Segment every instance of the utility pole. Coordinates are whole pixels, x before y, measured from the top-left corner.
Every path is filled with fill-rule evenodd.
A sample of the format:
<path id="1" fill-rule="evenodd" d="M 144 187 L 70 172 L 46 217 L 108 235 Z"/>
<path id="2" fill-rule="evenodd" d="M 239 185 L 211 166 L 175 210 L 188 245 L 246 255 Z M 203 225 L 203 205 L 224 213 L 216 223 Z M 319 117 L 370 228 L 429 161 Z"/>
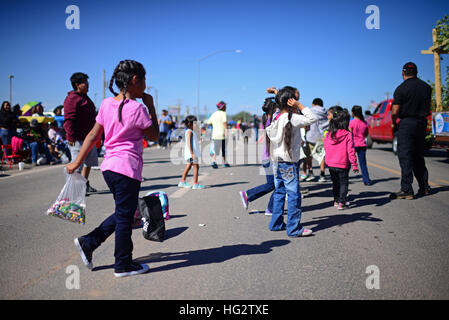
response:
<path id="1" fill-rule="evenodd" d="M 389 99 L 390 92 L 386 91 L 388 92 L 385 92 L 386 98 L 388 101 Z"/>
<path id="2" fill-rule="evenodd" d="M 449 38 L 441 42 L 437 42 L 437 34 L 438 30 L 434 28 L 432 31 L 432 35 L 433 45 L 426 50 L 421 50 L 421 54 L 434 54 L 434 61 L 435 83 L 436 110 L 436 111 L 441 112 L 443 108 L 442 103 L 441 73 L 440 62 L 440 54 L 445 54 L 449 53 L 449 51 L 442 48 L 449 43 Z"/>
<path id="3" fill-rule="evenodd" d="M 105 90 L 106 84 L 105 75 L 105 71 L 103 68 L 103 101 L 105 98 Z"/>
<path id="4" fill-rule="evenodd" d="M 12 98 L 12 79 L 15 77 L 12 75 L 7 76 L 9 77 L 10 83 L 10 101 L 9 101 L 11 106 L 13 105 Z"/>

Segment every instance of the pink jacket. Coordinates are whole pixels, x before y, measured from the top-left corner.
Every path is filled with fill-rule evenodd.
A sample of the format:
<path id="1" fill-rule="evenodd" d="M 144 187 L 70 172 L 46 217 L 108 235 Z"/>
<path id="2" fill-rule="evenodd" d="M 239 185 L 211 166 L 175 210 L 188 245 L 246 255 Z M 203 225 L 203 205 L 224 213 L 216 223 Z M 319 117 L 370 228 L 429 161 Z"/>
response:
<path id="1" fill-rule="evenodd" d="M 324 140 L 325 158 L 325 162 L 328 167 L 332 167 L 348 169 L 351 163 L 353 170 L 358 170 L 356 154 L 355 155 L 353 137 L 350 131 L 339 129 L 336 134 L 335 139 L 332 139 L 330 132 L 327 132 Z"/>

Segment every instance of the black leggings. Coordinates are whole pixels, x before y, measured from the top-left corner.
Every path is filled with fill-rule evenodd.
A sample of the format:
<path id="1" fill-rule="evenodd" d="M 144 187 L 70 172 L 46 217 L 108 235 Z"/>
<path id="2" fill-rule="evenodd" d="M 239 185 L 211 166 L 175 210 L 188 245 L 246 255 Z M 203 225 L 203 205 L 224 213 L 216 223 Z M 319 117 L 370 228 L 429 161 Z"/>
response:
<path id="1" fill-rule="evenodd" d="M 345 204 L 347 200 L 348 186 L 349 173 L 349 169 L 338 168 L 334 167 L 329 167 L 329 170 L 333 185 L 333 191 L 334 201 L 340 203 Z"/>

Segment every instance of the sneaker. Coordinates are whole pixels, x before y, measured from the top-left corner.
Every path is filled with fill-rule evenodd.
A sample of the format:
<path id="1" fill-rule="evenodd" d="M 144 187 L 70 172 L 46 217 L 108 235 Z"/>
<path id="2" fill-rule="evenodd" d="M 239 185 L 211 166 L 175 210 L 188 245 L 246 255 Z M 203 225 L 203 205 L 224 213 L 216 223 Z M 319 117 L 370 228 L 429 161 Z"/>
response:
<path id="1" fill-rule="evenodd" d="M 419 189 L 417 195 L 418 196 L 425 196 L 429 195 L 431 191 L 430 186 L 426 186 L 428 187 L 424 189 L 425 190 Z"/>
<path id="2" fill-rule="evenodd" d="M 192 187 L 192 189 L 203 189 L 206 187 L 204 185 L 198 184 L 194 184 Z"/>
<path id="3" fill-rule="evenodd" d="M 314 232 L 312 230 L 304 228 L 301 234 L 298 235 L 298 237 L 302 237 L 309 236 Z"/>
<path id="4" fill-rule="evenodd" d="M 272 212 L 267 209 L 265 211 L 265 215 L 268 216 L 272 216 Z"/>
<path id="5" fill-rule="evenodd" d="M 227 163 L 226 163 L 221 166 L 224 168 L 228 168 L 231 166 Z"/>
<path id="6" fill-rule="evenodd" d="M 178 184 L 178 187 L 183 188 L 189 188 L 193 187 L 187 182 L 184 182 L 180 181 Z"/>
<path id="7" fill-rule="evenodd" d="M 212 162 L 211 166 L 213 167 L 211 168 L 217 169 L 218 167 L 218 165 L 214 162 Z"/>
<path id="8" fill-rule="evenodd" d="M 334 201 L 334 207 L 338 208 L 338 202 Z"/>
<path id="9" fill-rule="evenodd" d="M 92 261 L 92 252 L 88 251 L 84 246 L 84 237 L 74 238 L 74 242 L 77 247 L 79 251 L 83 262 L 88 269 L 92 270 L 93 266 Z"/>
<path id="10" fill-rule="evenodd" d="M 144 264 L 140 264 L 138 263 L 132 262 L 130 266 L 126 268 L 117 270 L 113 274 L 117 277 L 124 277 L 136 275 L 145 273 L 149 271 L 149 269 L 148 265 Z"/>
<path id="11" fill-rule="evenodd" d="M 401 191 L 398 192 L 389 194 L 390 199 L 403 199 L 410 200 L 414 199 L 414 194 L 413 192 L 409 193 Z"/>
<path id="12" fill-rule="evenodd" d="M 319 182 L 326 182 L 326 177 L 324 176 L 320 176 L 320 177 L 318 181 Z"/>
<path id="13" fill-rule="evenodd" d="M 364 181 L 364 185 L 367 186 L 371 186 L 373 184 L 371 180 L 366 183 Z"/>
<path id="14" fill-rule="evenodd" d="M 86 189 L 86 193 L 93 193 L 97 192 L 97 189 L 94 188 L 90 186 L 89 181 L 87 181 L 86 186 L 87 186 Z"/>
<path id="15" fill-rule="evenodd" d="M 241 191 L 239 192 L 242 202 L 243 205 L 246 210 L 248 209 L 248 203 L 246 191 Z"/>
<path id="16" fill-rule="evenodd" d="M 347 206 L 345 204 L 341 203 L 339 203 L 337 209 L 338 210 L 343 210 L 347 209 Z"/>
<path id="17" fill-rule="evenodd" d="M 305 177 L 305 181 L 309 182 L 315 180 L 315 176 L 313 175 L 309 175 L 306 179 Z"/>
<path id="18" fill-rule="evenodd" d="M 308 177 L 308 175 L 301 174 L 300 177 L 300 181 L 303 181 L 307 179 Z"/>

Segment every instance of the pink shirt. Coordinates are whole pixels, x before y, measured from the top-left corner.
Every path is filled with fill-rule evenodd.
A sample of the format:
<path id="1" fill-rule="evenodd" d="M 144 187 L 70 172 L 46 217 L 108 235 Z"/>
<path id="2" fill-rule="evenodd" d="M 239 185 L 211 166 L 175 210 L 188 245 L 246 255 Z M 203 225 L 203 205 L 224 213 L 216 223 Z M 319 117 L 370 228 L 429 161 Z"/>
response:
<path id="1" fill-rule="evenodd" d="M 129 177 L 136 180 L 142 181 L 143 157 L 142 159 L 144 130 L 151 126 L 152 122 L 146 107 L 140 103 L 134 100 L 126 100 L 122 110 L 122 122 L 120 123 L 118 119 L 118 111 L 121 101 L 118 101 L 111 97 L 104 100 L 101 105 L 96 120 L 99 124 L 103 126 L 105 137 L 104 144 L 106 152 L 100 168 L 102 172 L 109 170 Z"/>
<path id="2" fill-rule="evenodd" d="M 365 122 L 358 119 L 354 119 L 350 121 L 349 128 L 352 129 L 353 138 L 355 147 L 366 147 L 365 136 L 368 129 L 368 124 Z"/>

